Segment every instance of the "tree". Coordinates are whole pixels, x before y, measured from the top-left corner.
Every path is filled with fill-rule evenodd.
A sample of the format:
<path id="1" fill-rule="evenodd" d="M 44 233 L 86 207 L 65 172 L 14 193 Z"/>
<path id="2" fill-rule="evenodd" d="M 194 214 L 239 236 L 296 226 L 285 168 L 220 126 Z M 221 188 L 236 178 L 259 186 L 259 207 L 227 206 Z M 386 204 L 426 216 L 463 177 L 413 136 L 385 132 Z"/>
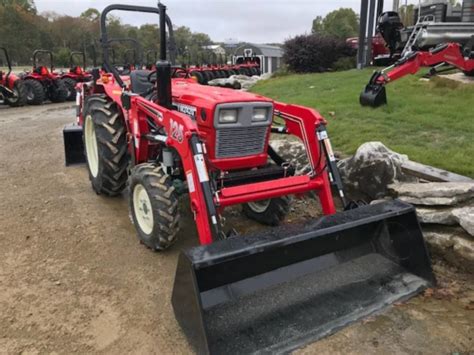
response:
<path id="1" fill-rule="evenodd" d="M 351 37 L 356 36 L 359 30 L 359 20 L 357 15 L 351 8 L 341 8 L 331 12 L 323 19 L 321 16 L 316 17 L 313 23 L 312 32 L 320 34 L 328 35 L 344 39 Z"/>
<path id="2" fill-rule="evenodd" d="M 99 20 L 100 16 L 100 13 L 97 9 L 93 8 L 89 8 L 80 15 L 81 18 L 91 22 L 95 22 Z"/>
<path id="3" fill-rule="evenodd" d="M 399 10 L 399 14 L 403 24 L 406 26 L 409 26 L 414 25 L 415 21 L 414 17 L 415 9 L 414 5 L 410 5 L 406 6 L 401 6 Z"/>
<path id="4" fill-rule="evenodd" d="M 312 33 L 315 34 L 320 34 L 324 33 L 323 18 L 322 16 L 318 16 L 313 20 L 312 29 Z"/>
<path id="5" fill-rule="evenodd" d="M 0 0 L 0 6 L 5 6 L 3 7 L 9 6 L 16 7 L 22 9 L 22 10 L 27 12 L 36 14 L 37 10 L 35 5 L 34 0 Z"/>

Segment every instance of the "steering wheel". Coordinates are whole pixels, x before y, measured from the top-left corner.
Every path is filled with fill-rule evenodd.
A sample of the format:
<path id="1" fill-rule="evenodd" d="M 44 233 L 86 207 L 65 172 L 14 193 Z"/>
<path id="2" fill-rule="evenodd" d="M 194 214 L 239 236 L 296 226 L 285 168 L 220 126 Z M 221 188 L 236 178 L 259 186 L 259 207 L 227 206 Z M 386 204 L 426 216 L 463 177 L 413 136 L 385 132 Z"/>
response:
<path id="1" fill-rule="evenodd" d="M 178 66 L 172 66 L 171 77 L 174 78 L 189 78 L 190 76 L 189 71 L 186 69 L 182 67 Z M 155 71 L 150 72 L 147 77 L 147 80 L 152 83 L 156 83 L 157 78 L 156 77 L 157 70 L 153 70 Z M 152 77 L 155 76 L 154 78 Z"/>

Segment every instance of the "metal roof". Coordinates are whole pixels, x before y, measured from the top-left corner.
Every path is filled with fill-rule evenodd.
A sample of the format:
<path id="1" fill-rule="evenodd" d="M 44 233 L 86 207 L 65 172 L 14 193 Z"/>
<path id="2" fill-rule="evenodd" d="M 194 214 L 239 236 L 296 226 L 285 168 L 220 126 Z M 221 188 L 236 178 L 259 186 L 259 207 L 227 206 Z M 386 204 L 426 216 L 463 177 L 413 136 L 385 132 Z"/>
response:
<path id="1" fill-rule="evenodd" d="M 282 57 L 283 55 L 283 51 L 281 47 L 271 45 L 263 44 L 246 43 L 235 50 L 236 54 L 239 50 L 242 50 L 246 48 L 249 48 L 249 46 L 253 47 L 259 50 L 262 56 L 263 55 L 267 57 Z M 259 55 L 260 53 L 254 53 Z"/>

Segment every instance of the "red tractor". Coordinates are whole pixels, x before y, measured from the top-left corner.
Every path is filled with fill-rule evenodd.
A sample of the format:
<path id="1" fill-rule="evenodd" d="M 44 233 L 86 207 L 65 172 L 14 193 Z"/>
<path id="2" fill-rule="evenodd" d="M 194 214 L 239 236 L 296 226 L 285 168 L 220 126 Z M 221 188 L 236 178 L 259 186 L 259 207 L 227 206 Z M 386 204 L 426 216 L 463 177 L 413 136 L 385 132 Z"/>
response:
<path id="1" fill-rule="evenodd" d="M 8 53 L 6 49 L 0 46 L 0 51 L 4 53 L 4 58 L 6 62 L 8 69 L 7 73 L 0 70 L 0 98 L 8 105 L 12 107 L 17 107 L 26 105 L 26 89 L 23 82 L 19 77 L 12 73 L 11 62 Z"/>
<path id="2" fill-rule="evenodd" d="M 33 105 L 41 105 L 44 101 L 49 100 L 54 103 L 65 102 L 69 95 L 68 90 L 64 82 L 58 74 L 54 72 L 53 62 L 54 63 L 53 53 L 48 50 L 36 50 L 33 54 L 33 71 L 24 76 L 23 79 L 26 87 L 28 104 Z M 38 65 L 38 54 L 47 54 L 50 59 L 50 69 L 43 65 Z"/>
<path id="3" fill-rule="evenodd" d="M 77 123 L 64 128 L 66 164 L 86 161 L 93 190 L 102 196 L 118 196 L 127 188 L 131 215 L 140 241 L 154 251 L 166 250 L 176 243 L 180 228 L 179 193 L 186 194 L 195 223 L 200 245 L 180 252 L 171 301 L 177 320 L 197 353 L 227 354 L 265 352 L 287 352 L 335 331 L 345 325 L 379 310 L 394 302 L 407 299 L 435 282 L 414 207 L 398 201 L 357 207 L 346 200 L 326 128 L 327 122 L 315 109 L 278 102 L 258 95 L 222 88 L 203 86 L 188 78 L 172 78 L 173 68 L 167 60 L 167 26 L 171 44 L 174 40 L 173 27 L 163 4 L 159 3 L 158 8 L 121 5 L 110 5 L 103 10 L 100 21 L 105 73 L 94 72 L 95 82 L 78 84 Z M 122 77 L 108 59 L 107 14 L 114 10 L 160 14 L 160 57 L 155 71 L 135 70 L 127 77 Z M 325 216 L 317 220 L 269 229 L 249 235 L 241 235 L 226 224 L 222 213 L 227 206 L 242 204 L 244 215 L 264 224 L 277 225 L 283 221 L 290 208 L 290 195 L 300 196 L 311 191 L 316 192 Z M 308 173 L 296 174 L 295 167 L 271 148 L 271 133 L 295 136 L 304 143 L 311 167 Z M 341 199 L 345 211 L 336 213 L 332 187 Z M 276 126 L 275 117 L 285 125 Z M 157 267 L 156 274 L 164 272 Z"/>
<path id="4" fill-rule="evenodd" d="M 244 57 L 237 58 L 236 62 L 233 67 L 233 70 L 240 74 L 250 76 L 261 75 L 260 63 L 260 59 L 254 55 L 249 54 L 245 54 Z"/>
<path id="5" fill-rule="evenodd" d="M 68 72 L 60 76 L 68 90 L 68 94 L 67 101 L 74 101 L 76 98 L 76 92 L 75 88 L 78 82 L 86 82 L 92 80 L 91 74 L 86 71 L 86 57 L 84 52 L 71 52 L 70 57 L 70 68 Z M 82 65 L 76 65 L 74 61 L 74 57 L 80 57 L 82 60 Z"/>

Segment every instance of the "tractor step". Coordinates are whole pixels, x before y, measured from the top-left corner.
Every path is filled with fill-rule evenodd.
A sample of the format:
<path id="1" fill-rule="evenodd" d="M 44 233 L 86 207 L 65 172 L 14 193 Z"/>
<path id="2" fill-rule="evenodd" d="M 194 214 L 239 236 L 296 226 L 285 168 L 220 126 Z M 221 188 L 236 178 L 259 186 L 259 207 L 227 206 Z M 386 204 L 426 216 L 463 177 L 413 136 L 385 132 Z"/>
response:
<path id="1" fill-rule="evenodd" d="M 436 283 L 414 208 L 398 200 L 376 205 L 370 205 L 332 215 L 301 225 L 291 225 L 256 234 L 231 238 L 208 245 L 196 247 L 181 253 L 178 263 L 172 299 L 173 308 L 178 321 L 197 353 L 226 354 L 288 352 L 330 334 L 351 323 L 375 313 L 393 303 L 403 301 Z"/>
<path id="2" fill-rule="evenodd" d="M 274 165 L 273 165 L 259 169 L 233 172 L 226 174 L 222 181 L 224 187 L 238 186 L 258 182 L 273 180 L 281 178 L 288 176 L 293 176 L 295 172 L 295 168 L 292 166 L 285 167 Z"/>
<path id="3" fill-rule="evenodd" d="M 85 163 L 86 159 L 84 154 L 83 131 L 82 126 L 74 124 L 69 124 L 64 127 L 63 131 L 63 135 L 65 151 L 65 165 L 68 166 L 72 165 Z"/>

